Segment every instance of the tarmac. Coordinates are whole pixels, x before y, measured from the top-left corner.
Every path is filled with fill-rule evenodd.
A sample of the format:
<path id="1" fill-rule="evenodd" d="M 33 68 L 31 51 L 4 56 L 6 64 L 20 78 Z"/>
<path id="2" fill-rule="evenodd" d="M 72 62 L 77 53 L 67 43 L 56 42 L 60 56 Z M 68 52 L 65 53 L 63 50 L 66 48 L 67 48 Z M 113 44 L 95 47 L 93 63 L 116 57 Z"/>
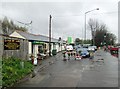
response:
<path id="1" fill-rule="evenodd" d="M 118 58 L 111 56 L 110 53 L 106 52 L 103 51 L 103 50 L 99 50 L 95 53 L 94 62 L 95 63 L 91 63 L 88 58 L 86 58 L 80 61 L 74 60 L 75 59 L 71 57 L 71 59 L 67 61 L 63 61 L 63 57 L 62 52 L 59 53 L 55 56 L 50 57 L 47 59 L 42 60 L 42 64 L 41 65 L 39 64 L 35 67 L 34 71 L 28 78 L 24 78 L 24 81 L 19 82 L 15 87 L 73 87 L 77 88 L 82 87 L 118 87 Z M 104 59 L 105 60 L 100 60 L 100 59 Z"/>

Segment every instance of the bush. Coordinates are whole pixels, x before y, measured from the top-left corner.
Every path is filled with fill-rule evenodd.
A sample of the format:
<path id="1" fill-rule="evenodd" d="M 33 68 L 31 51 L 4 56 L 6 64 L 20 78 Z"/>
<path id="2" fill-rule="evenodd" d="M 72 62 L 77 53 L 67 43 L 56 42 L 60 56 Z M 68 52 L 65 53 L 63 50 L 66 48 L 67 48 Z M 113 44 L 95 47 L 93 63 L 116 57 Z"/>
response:
<path id="1" fill-rule="evenodd" d="M 20 59 L 11 57 L 7 59 L 3 59 L 2 64 L 2 86 L 4 87 L 8 87 L 16 83 L 16 82 L 24 77 L 32 71 L 34 67 L 33 66 L 30 62 L 24 60 L 24 61 Z M 22 62 L 24 62 L 24 68 L 22 68 L 21 63 Z"/>

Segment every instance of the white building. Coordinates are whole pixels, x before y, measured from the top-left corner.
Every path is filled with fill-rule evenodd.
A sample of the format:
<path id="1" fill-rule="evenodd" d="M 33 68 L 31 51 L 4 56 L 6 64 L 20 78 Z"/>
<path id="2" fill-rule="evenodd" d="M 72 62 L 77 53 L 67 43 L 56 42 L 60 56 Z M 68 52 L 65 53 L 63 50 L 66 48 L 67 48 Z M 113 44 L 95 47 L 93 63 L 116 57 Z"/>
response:
<path id="1" fill-rule="evenodd" d="M 28 47 L 29 50 L 28 51 L 29 55 L 34 54 L 32 55 L 37 56 L 37 54 L 43 52 L 41 53 L 45 53 L 48 54 L 49 52 L 49 37 L 41 35 L 37 35 L 26 32 L 20 31 L 14 31 L 10 36 L 24 39 L 28 40 L 28 45 L 29 49 Z M 51 53 L 53 49 L 57 49 L 57 52 L 64 50 L 64 46 L 62 41 L 58 41 L 58 39 L 52 38 L 51 41 Z"/>

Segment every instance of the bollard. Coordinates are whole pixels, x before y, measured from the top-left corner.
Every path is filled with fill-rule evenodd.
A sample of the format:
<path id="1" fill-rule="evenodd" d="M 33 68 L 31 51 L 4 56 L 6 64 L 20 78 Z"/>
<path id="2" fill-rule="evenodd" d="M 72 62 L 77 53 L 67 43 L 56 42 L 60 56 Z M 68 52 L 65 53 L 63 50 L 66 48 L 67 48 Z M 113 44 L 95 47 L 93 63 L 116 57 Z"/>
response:
<path id="1" fill-rule="evenodd" d="M 22 62 L 24 61 L 20 62 L 21 68 L 24 68 L 24 62 Z"/>
<path id="2" fill-rule="evenodd" d="M 37 58 L 34 58 L 34 60 L 33 64 L 36 65 L 37 65 Z"/>

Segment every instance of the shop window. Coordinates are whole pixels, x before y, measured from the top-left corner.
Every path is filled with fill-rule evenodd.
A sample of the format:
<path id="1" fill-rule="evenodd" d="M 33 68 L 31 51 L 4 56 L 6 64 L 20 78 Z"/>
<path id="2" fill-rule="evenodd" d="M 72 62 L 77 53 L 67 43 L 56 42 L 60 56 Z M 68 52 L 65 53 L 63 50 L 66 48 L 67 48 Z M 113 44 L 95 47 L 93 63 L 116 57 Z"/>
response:
<path id="1" fill-rule="evenodd" d="M 38 47 L 38 51 L 39 53 L 43 53 L 43 46 L 41 45 L 39 46 Z"/>

